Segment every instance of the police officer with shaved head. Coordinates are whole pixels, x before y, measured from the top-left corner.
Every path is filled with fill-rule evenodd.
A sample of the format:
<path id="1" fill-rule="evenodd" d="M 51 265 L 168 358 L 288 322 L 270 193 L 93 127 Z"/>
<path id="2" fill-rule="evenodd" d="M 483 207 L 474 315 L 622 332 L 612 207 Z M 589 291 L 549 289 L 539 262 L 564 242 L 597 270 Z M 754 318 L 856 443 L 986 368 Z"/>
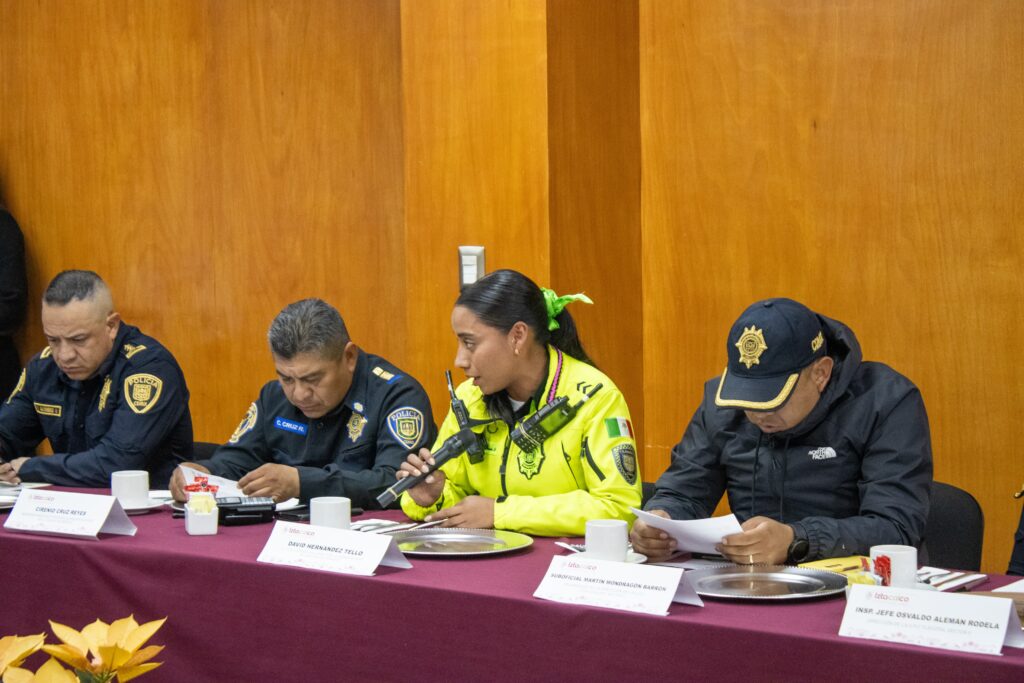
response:
<path id="1" fill-rule="evenodd" d="M 731 328 L 727 343 L 728 364 L 722 376 L 706 382 L 703 399 L 645 509 L 670 519 L 697 519 L 711 516 L 724 492 L 744 531 L 725 537 L 718 548 L 723 555 L 740 564 L 780 564 L 869 553 L 869 547 L 879 544 L 921 545 L 929 506 L 932 466 L 929 426 L 921 394 L 912 382 L 882 363 L 863 361 L 860 346 L 850 327 L 814 312 L 791 299 L 768 299 L 749 306 Z M 676 549 L 666 533 L 638 521 L 631 534 L 635 549 L 653 559 L 662 560 Z"/>
<path id="2" fill-rule="evenodd" d="M 155 487 L 165 487 L 176 463 L 191 457 L 193 436 L 188 391 L 183 374 L 172 354 L 157 341 L 120 320 L 107 285 L 95 272 L 71 269 L 58 274 L 46 288 L 42 303 L 42 326 L 48 345 L 26 365 L 14 390 L 0 411 L 0 480 L 8 482 L 47 482 L 60 485 L 107 488 L 113 471 L 146 468 Z M 50 456 L 33 456 L 36 447 L 46 437 L 55 453 Z"/>
<path id="3" fill-rule="evenodd" d="M 245 495 L 273 497 L 277 502 L 295 497 L 305 501 L 318 496 L 346 496 L 358 507 L 379 508 L 375 498 L 395 481 L 395 473 L 409 453 L 434 442 L 436 431 L 428 399 L 419 382 L 382 358 L 362 351 L 350 338 L 343 319 L 336 309 L 320 299 L 305 299 L 286 306 L 272 322 L 268 336 L 278 380 L 266 384 L 230 439 L 208 459 L 188 466 L 238 481 Z M 172 478 L 171 489 L 176 499 L 184 500 L 184 476 L 179 469 Z"/>

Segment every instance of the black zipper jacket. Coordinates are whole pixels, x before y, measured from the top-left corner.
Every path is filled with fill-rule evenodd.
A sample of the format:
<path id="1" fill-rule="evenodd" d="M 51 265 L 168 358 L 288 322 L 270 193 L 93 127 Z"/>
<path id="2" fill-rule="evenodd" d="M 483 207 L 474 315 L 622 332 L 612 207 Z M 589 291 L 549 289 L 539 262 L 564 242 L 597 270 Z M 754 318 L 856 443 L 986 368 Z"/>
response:
<path id="1" fill-rule="evenodd" d="M 724 491 L 740 523 L 759 514 L 792 525 L 796 536 L 809 542 L 808 560 L 862 554 L 877 544 L 921 545 L 928 512 L 932 466 L 929 424 L 921 395 L 914 383 L 882 363 L 863 362 L 860 347 L 851 329 L 839 322 L 819 315 L 835 365 L 831 378 L 813 411 L 794 429 L 769 435 L 750 423 L 741 410 L 716 407 L 714 400 L 719 378 L 706 382 L 703 399 L 680 443 L 673 449 L 671 465 L 658 481 L 656 493 L 645 508 L 665 510 L 675 519 L 697 519 L 711 516 Z"/>

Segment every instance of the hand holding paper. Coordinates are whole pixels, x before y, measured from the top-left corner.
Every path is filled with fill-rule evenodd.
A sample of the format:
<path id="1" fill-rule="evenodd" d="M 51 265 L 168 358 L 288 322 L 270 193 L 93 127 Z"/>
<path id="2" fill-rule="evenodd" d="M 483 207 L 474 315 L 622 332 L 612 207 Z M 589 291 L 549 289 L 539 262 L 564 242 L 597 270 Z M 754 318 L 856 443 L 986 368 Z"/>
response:
<path id="1" fill-rule="evenodd" d="M 735 516 L 731 514 L 726 516 L 697 520 L 670 520 L 655 514 L 636 509 L 632 509 L 638 520 L 649 527 L 663 531 L 675 542 L 677 550 L 686 552 L 717 553 L 716 548 L 725 536 L 743 532 Z M 637 547 L 637 540 L 634 535 L 634 546 Z"/>

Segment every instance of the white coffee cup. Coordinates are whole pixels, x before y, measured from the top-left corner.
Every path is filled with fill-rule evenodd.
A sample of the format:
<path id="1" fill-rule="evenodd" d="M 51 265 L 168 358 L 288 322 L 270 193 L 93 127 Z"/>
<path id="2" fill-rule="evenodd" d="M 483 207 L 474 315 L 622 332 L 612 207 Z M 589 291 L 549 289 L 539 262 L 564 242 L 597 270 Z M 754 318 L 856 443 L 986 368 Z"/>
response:
<path id="1" fill-rule="evenodd" d="M 343 497 L 318 497 L 310 499 L 310 524 L 316 526 L 322 526 L 349 530 L 351 521 L 351 502 L 349 498 Z"/>
<path id="2" fill-rule="evenodd" d="M 125 470 L 111 473 L 111 494 L 117 498 L 123 508 L 143 507 L 149 503 L 149 473 L 144 470 Z"/>
<path id="3" fill-rule="evenodd" d="M 896 545 L 878 545 L 870 548 L 870 556 L 874 573 L 879 573 L 875 567 L 878 557 L 888 557 L 890 566 L 890 586 L 902 588 L 914 588 L 917 582 L 917 550 L 914 546 Z"/>
<path id="4" fill-rule="evenodd" d="M 586 521 L 586 555 L 599 559 L 623 562 L 626 560 L 628 539 L 628 524 L 625 520 L 599 519 Z"/>

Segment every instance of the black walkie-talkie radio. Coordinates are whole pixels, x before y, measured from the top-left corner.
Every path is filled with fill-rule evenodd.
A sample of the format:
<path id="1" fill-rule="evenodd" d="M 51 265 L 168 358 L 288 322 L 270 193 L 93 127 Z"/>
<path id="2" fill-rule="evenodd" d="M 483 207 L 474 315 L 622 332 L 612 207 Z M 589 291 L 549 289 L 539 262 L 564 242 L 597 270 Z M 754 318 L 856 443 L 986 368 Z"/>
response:
<path id="1" fill-rule="evenodd" d="M 592 389 L 583 395 L 579 402 L 570 406 L 568 402 L 568 397 L 562 396 L 543 406 L 513 429 L 510 436 L 513 442 L 525 453 L 531 453 L 537 450 L 546 440 L 559 431 L 574 417 L 582 405 L 591 398 L 602 388 L 603 384 L 598 384 Z"/>

